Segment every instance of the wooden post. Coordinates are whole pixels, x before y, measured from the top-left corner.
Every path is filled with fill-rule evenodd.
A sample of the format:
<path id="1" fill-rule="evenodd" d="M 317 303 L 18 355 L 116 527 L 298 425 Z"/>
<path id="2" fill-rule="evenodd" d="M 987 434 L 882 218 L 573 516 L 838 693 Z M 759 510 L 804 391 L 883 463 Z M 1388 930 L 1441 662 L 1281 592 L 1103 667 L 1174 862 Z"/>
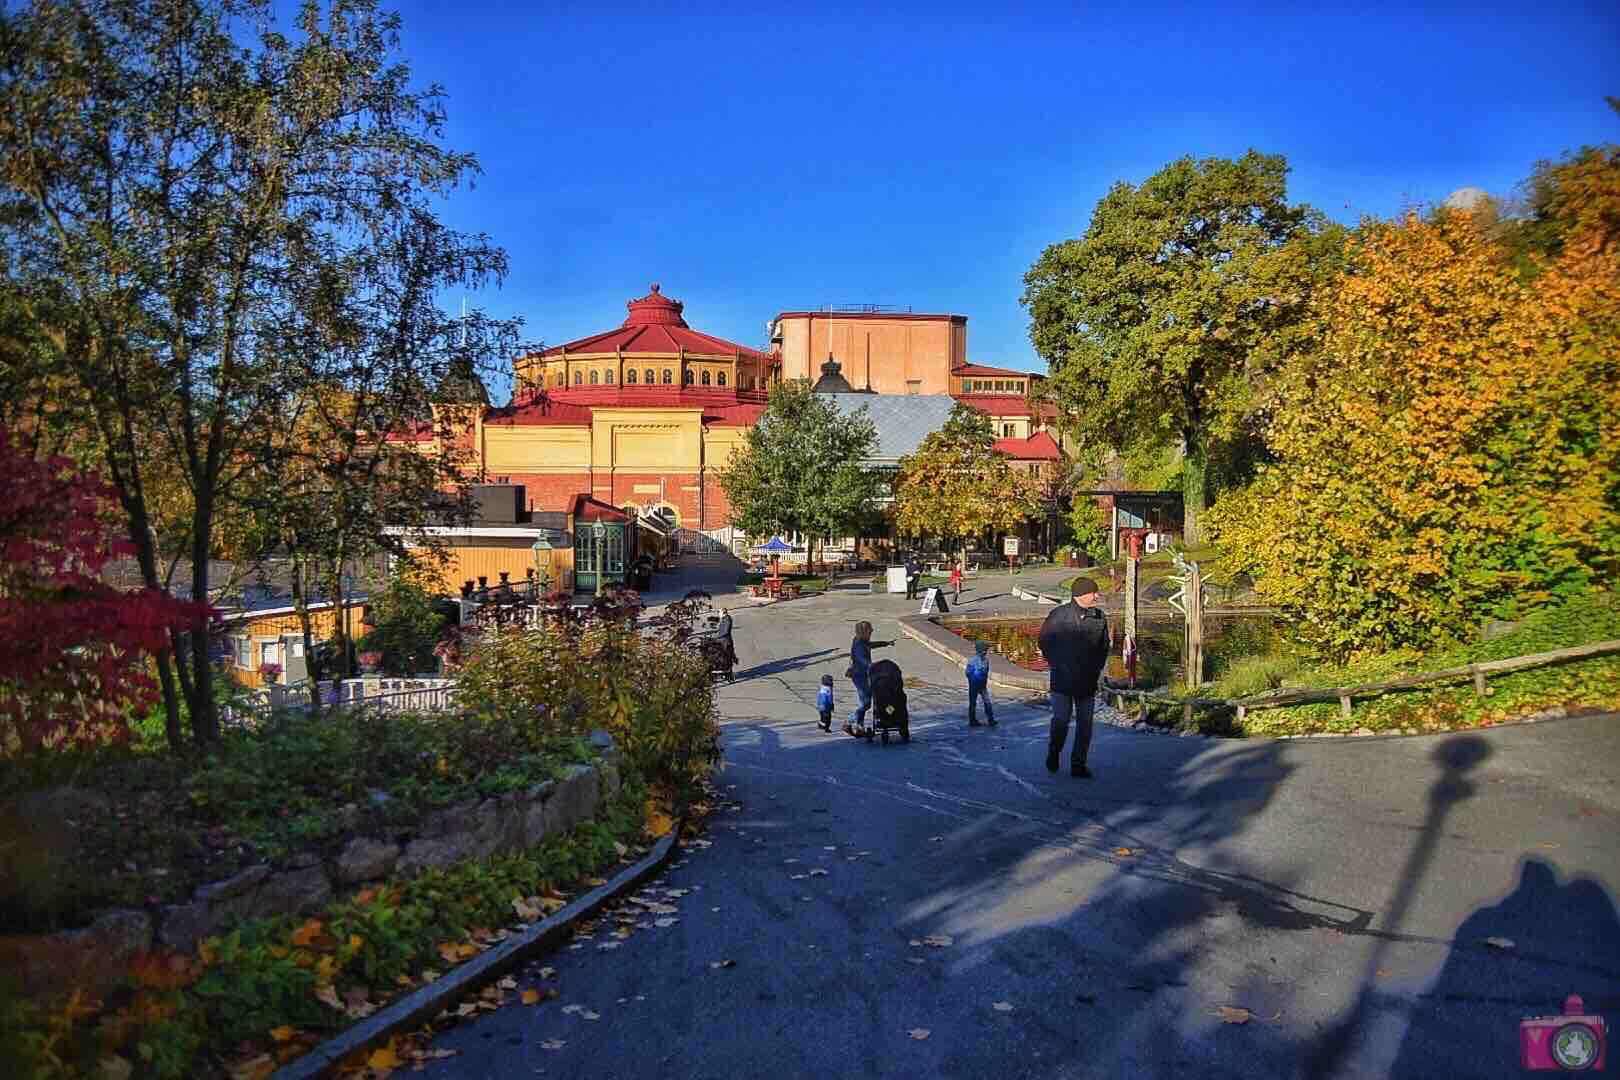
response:
<path id="1" fill-rule="evenodd" d="M 1484 698 L 1487 694 L 1486 677 L 1485 672 L 1476 665 L 1471 665 L 1471 669 L 1476 697 Z"/>
<path id="2" fill-rule="evenodd" d="M 1127 677 L 1131 687 L 1136 685 L 1137 648 L 1136 639 L 1137 631 L 1139 562 L 1134 546 L 1126 563 L 1123 627 L 1124 641 L 1129 645 L 1130 654 L 1127 666 Z"/>
<path id="3" fill-rule="evenodd" d="M 1183 719 L 1185 725 L 1191 725 L 1193 718 L 1193 706 L 1190 702 L 1183 705 Z"/>
<path id="4" fill-rule="evenodd" d="M 1352 701 L 1350 695 L 1346 694 L 1339 697 L 1342 718 L 1348 722 L 1352 716 Z"/>
<path id="5" fill-rule="evenodd" d="M 1202 686 L 1203 630 L 1202 596 L 1203 591 L 1201 571 L 1196 563 L 1190 563 L 1184 602 L 1186 610 L 1184 660 L 1187 688 L 1195 690 Z"/>

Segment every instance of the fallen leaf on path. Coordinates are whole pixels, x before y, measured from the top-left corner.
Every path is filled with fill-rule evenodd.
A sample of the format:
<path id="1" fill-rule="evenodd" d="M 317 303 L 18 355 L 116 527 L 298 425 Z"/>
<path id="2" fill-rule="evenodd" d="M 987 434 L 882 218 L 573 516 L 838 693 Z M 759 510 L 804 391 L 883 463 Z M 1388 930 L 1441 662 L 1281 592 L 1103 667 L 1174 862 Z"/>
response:
<path id="1" fill-rule="evenodd" d="M 653 925 L 659 928 L 668 928 L 678 923 L 680 919 L 673 917 L 664 917 L 654 920 Z"/>
<path id="2" fill-rule="evenodd" d="M 1128 857 L 1134 854 L 1131 848 L 1124 847 L 1115 848 L 1114 855 L 1121 857 Z"/>
<path id="3" fill-rule="evenodd" d="M 907 962 L 916 965 L 920 965 L 926 962 L 924 958 L 920 957 L 908 957 Z"/>
<path id="4" fill-rule="evenodd" d="M 617 841 L 614 841 L 613 846 L 616 853 L 621 858 L 627 855 L 629 848 L 621 842 Z"/>
<path id="5" fill-rule="evenodd" d="M 799 863 L 801 860 L 797 858 L 789 858 L 784 860 L 784 864 L 792 864 Z"/>
<path id="6" fill-rule="evenodd" d="M 537 906 L 531 904 L 520 898 L 513 898 L 512 905 L 514 912 L 518 918 L 527 921 L 535 921 L 542 917 L 542 910 Z"/>
<path id="7" fill-rule="evenodd" d="M 664 890 L 665 895 L 672 898 L 679 898 L 688 894 L 691 890 L 684 888 L 670 888 Z"/>
<path id="8" fill-rule="evenodd" d="M 939 948 L 948 946 L 954 943 L 954 937 L 944 934 L 933 934 L 925 936 L 922 940 L 922 944 L 932 947 Z"/>
<path id="9" fill-rule="evenodd" d="M 813 877 L 820 876 L 826 876 L 830 873 L 827 869 L 821 868 L 812 868 L 809 872 L 809 876 Z"/>
<path id="10" fill-rule="evenodd" d="M 227 1071 L 232 1080 L 263 1080 L 275 1070 L 275 1063 L 269 1054 L 262 1054 L 229 1067 Z"/>
<path id="11" fill-rule="evenodd" d="M 712 961 L 708 964 L 711 969 L 722 969 L 735 967 L 737 962 L 733 959 L 723 959 L 725 960 Z"/>
<path id="12" fill-rule="evenodd" d="M 506 976 L 497 981 L 496 986 L 501 989 L 506 990 L 514 990 L 518 988 L 518 984 L 515 978 L 510 976 Z"/>
<path id="13" fill-rule="evenodd" d="M 296 1029 L 289 1025 L 282 1025 L 272 1029 L 269 1034 L 275 1042 L 280 1043 L 286 1042 L 292 1038 L 296 1033 Z"/>
<path id="14" fill-rule="evenodd" d="M 557 971 L 553 968 L 544 966 L 540 968 L 538 973 L 540 978 L 547 979 L 554 977 Z"/>
<path id="15" fill-rule="evenodd" d="M 908 1031 L 908 1035 L 914 1040 L 924 1040 L 928 1038 L 931 1033 L 929 1029 L 919 1028 L 915 1028 Z"/>
<path id="16" fill-rule="evenodd" d="M 722 910 L 720 906 L 716 906 L 711 908 L 711 912 L 717 913 Z"/>
<path id="17" fill-rule="evenodd" d="M 565 1044 L 565 1040 L 551 1039 L 541 1041 L 540 1045 L 543 1049 L 550 1050 L 557 1050 L 562 1048 Z"/>
<path id="18" fill-rule="evenodd" d="M 117 1055 L 108 1055 L 101 1058 L 98 1063 L 102 1080 L 129 1080 L 133 1073 L 133 1065 L 126 1059 Z"/>
<path id="19" fill-rule="evenodd" d="M 580 1014 L 581 1018 L 586 1021 L 596 1021 L 600 1019 L 600 1014 L 594 1011 L 586 1010 Z"/>
<path id="20" fill-rule="evenodd" d="M 541 995 L 539 991 L 534 989 L 527 989 L 522 992 L 521 999 L 523 1004 L 530 1006 L 538 1004 L 541 1000 Z"/>
<path id="21" fill-rule="evenodd" d="M 1513 940 L 1505 937 L 1490 937 L 1485 940 L 1485 944 L 1494 948 L 1506 950 L 1515 948 L 1516 944 Z"/>
<path id="22" fill-rule="evenodd" d="M 329 985 L 318 988 L 313 992 L 316 999 L 336 1010 L 343 1011 L 344 1007 L 334 987 Z"/>
<path id="23" fill-rule="evenodd" d="M 565 1014 L 576 1014 L 584 1011 L 584 1006 L 577 1004 L 572 1004 L 563 1007 L 561 1011 Z"/>
<path id="24" fill-rule="evenodd" d="M 375 1071 L 391 1070 L 400 1067 L 403 1063 L 391 1045 L 381 1047 L 372 1052 L 367 1059 L 367 1067 Z"/>
<path id="25" fill-rule="evenodd" d="M 586 884 L 595 887 L 606 885 L 607 883 L 606 879 L 598 877 L 591 877 L 586 879 Z"/>
<path id="26" fill-rule="evenodd" d="M 1010 1002 L 1000 1001 L 993 1004 L 993 1009 L 999 1012 L 1009 1012 L 1013 1010 L 1014 1006 Z"/>
<path id="27" fill-rule="evenodd" d="M 790 874 L 790 880 L 804 880 L 808 878 L 809 874 Z"/>
<path id="28" fill-rule="evenodd" d="M 1252 1015 L 1248 1009 L 1240 1007 L 1224 1006 L 1219 1006 L 1216 1011 L 1223 1023 L 1232 1024 L 1245 1024 L 1251 1019 Z"/>
<path id="29" fill-rule="evenodd" d="M 478 1011 L 477 1004 L 468 1002 L 458 1005 L 456 1009 L 456 1015 L 464 1018 L 472 1015 Z"/>
<path id="30" fill-rule="evenodd" d="M 929 838 L 931 842 L 943 842 L 945 838 L 943 835 L 937 835 Z"/>
<path id="31" fill-rule="evenodd" d="M 597 944 L 598 951 L 609 951 L 619 949 L 622 943 L 621 941 L 608 941 Z"/>

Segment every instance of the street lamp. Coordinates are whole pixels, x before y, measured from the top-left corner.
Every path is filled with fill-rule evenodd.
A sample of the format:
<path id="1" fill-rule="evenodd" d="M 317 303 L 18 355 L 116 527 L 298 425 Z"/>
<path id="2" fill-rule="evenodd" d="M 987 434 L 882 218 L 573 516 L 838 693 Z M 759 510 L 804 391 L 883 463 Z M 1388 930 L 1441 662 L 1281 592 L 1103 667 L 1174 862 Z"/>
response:
<path id="1" fill-rule="evenodd" d="M 595 551 L 596 558 L 595 563 L 596 570 L 595 579 L 595 597 L 601 597 L 603 590 L 603 579 L 605 567 L 605 546 L 604 542 L 605 530 L 605 523 L 599 519 L 594 523 Z"/>

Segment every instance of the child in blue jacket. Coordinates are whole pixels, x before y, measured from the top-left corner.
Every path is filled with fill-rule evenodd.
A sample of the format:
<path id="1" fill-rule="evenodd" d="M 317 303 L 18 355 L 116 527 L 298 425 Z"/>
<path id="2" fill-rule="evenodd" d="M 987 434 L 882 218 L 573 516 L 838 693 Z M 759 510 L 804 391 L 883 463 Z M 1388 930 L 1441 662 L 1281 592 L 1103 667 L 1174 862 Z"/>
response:
<path id="1" fill-rule="evenodd" d="M 975 643 L 975 656 L 967 662 L 965 670 L 968 684 L 969 698 L 969 726 L 979 726 L 977 715 L 977 703 L 982 696 L 987 722 L 991 726 L 998 726 L 993 714 L 993 705 L 989 691 L 988 684 L 990 669 L 988 659 L 988 643 L 980 641 Z"/>
<path id="2" fill-rule="evenodd" d="M 830 732 L 834 705 L 833 694 L 833 679 L 831 675 L 823 675 L 817 699 L 817 706 L 820 717 L 819 728 L 825 732 Z"/>

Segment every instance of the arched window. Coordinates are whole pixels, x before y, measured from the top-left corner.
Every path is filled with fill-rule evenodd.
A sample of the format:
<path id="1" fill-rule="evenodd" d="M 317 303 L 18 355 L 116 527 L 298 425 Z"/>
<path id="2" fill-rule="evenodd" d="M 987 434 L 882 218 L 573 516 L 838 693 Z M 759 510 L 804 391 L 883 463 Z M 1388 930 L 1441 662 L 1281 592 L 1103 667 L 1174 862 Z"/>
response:
<path id="1" fill-rule="evenodd" d="M 656 382 L 654 369 L 646 369 L 645 374 L 645 383 L 648 385 L 652 385 Z M 668 381 L 666 377 L 666 382 Z"/>
<path id="2" fill-rule="evenodd" d="M 590 385 L 598 385 L 599 381 L 598 372 L 594 369 L 589 372 L 589 381 Z"/>
<path id="3" fill-rule="evenodd" d="M 574 373 L 574 385 L 578 386 L 583 384 L 583 373 L 576 370 Z"/>
<path id="4" fill-rule="evenodd" d="M 672 385 L 672 369 L 663 369 L 663 377 L 662 381 L 664 385 Z"/>
<path id="5" fill-rule="evenodd" d="M 609 385 L 615 384 L 615 372 L 611 369 L 607 369 L 604 374 L 604 382 Z"/>
<path id="6" fill-rule="evenodd" d="M 707 386 L 711 384 L 711 375 L 708 370 L 704 370 L 701 374 L 701 384 Z"/>
<path id="7" fill-rule="evenodd" d="M 727 385 L 727 376 L 725 372 L 719 372 L 716 377 L 717 385 L 723 387 Z"/>
<path id="8" fill-rule="evenodd" d="M 637 381 L 637 370 L 632 368 L 631 369 L 627 369 L 625 378 L 626 384 L 635 384 Z"/>
<path id="9" fill-rule="evenodd" d="M 555 380 L 555 384 L 558 386 L 563 386 L 565 381 L 565 377 L 563 372 L 560 371 L 556 373 Z"/>
<path id="10" fill-rule="evenodd" d="M 683 385 L 693 385 L 693 373 L 691 369 L 686 369 L 683 373 Z"/>

